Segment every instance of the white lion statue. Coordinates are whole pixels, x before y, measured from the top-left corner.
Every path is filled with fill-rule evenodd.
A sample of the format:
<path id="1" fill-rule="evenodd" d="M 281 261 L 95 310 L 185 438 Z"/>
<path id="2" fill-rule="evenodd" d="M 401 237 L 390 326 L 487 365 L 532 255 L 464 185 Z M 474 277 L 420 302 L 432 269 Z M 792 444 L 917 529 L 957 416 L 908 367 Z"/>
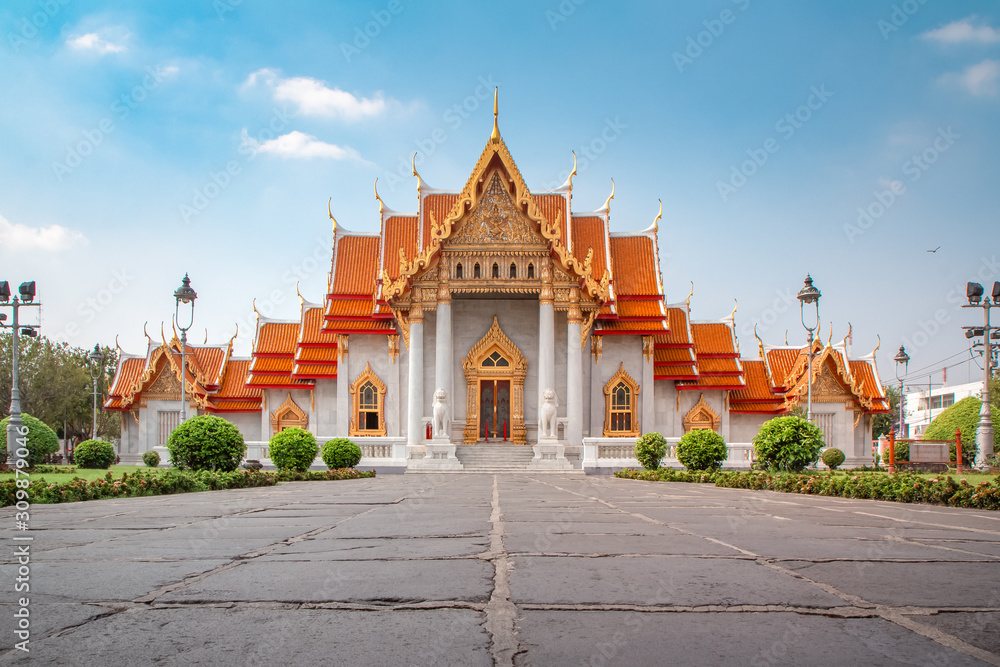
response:
<path id="1" fill-rule="evenodd" d="M 539 437 L 553 438 L 557 438 L 557 412 L 558 404 L 556 392 L 551 388 L 547 388 L 542 395 L 542 403 L 540 408 L 539 427 Z"/>
<path id="2" fill-rule="evenodd" d="M 446 390 L 442 388 L 438 388 L 434 393 L 433 408 L 433 437 L 438 438 L 446 438 L 450 437 L 450 425 L 448 415 L 448 395 Z"/>

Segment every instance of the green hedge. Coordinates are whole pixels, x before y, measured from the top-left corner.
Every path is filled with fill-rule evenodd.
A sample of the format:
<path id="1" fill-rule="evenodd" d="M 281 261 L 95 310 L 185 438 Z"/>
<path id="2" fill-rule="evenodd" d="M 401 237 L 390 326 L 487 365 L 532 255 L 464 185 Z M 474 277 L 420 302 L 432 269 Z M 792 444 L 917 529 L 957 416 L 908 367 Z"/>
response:
<path id="1" fill-rule="evenodd" d="M 54 430 L 40 420 L 28 414 L 22 413 L 21 417 L 23 424 L 28 430 L 27 440 L 28 458 L 28 465 L 33 467 L 43 463 L 46 456 L 57 452 L 59 448 L 58 437 Z M 10 417 L 0 420 L 0 439 L 3 443 L 3 449 L 7 448 L 7 427 Z"/>
<path id="2" fill-rule="evenodd" d="M 353 468 L 342 468 L 340 469 L 332 469 L 324 471 L 304 471 L 282 470 L 272 474 L 280 481 L 308 481 L 341 480 L 368 478 L 372 478 L 376 476 L 375 471 L 359 471 Z"/>
<path id="3" fill-rule="evenodd" d="M 296 427 L 291 427 L 283 430 L 272 437 L 269 443 L 270 458 L 279 470 L 307 471 L 320 451 L 315 436 L 309 431 Z"/>
<path id="4" fill-rule="evenodd" d="M 652 481 L 670 481 L 712 483 L 719 487 L 760 490 L 913 503 L 924 503 L 990 510 L 1000 510 L 1000 478 L 974 486 L 963 480 L 956 481 L 950 476 L 927 479 L 913 474 L 903 473 L 892 475 L 871 472 L 823 474 L 806 474 L 733 471 L 725 472 L 690 473 L 663 469 L 655 471 L 625 470 L 615 473 L 616 477 Z"/>
<path id="5" fill-rule="evenodd" d="M 976 441 L 976 427 L 980 419 L 981 402 L 979 398 L 973 397 L 967 397 L 949 407 L 934 419 L 923 435 L 924 439 L 937 440 L 947 440 L 953 443 L 949 446 L 951 462 L 956 460 L 956 447 L 954 443 L 956 427 L 960 430 L 962 435 L 963 459 L 969 465 L 974 459 L 978 449 Z M 991 414 L 994 425 L 994 450 L 1000 448 L 1000 415 L 995 409 Z"/>

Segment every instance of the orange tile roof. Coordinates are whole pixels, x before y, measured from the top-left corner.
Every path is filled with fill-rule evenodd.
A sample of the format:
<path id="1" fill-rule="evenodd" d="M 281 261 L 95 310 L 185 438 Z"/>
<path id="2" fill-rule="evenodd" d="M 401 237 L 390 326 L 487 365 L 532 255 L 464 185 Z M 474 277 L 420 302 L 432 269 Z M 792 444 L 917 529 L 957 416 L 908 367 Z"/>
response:
<path id="1" fill-rule="evenodd" d="M 667 327 L 666 322 L 662 320 L 650 321 L 638 321 L 598 320 L 599 328 L 595 329 L 594 335 L 604 335 L 620 333 L 622 334 L 643 335 L 653 335 L 667 332 Z"/>
<path id="2" fill-rule="evenodd" d="M 559 227 L 560 233 L 560 237 L 564 246 L 568 246 L 568 240 L 566 234 L 567 215 L 566 210 L 566 197 L 556 194 L 548 194 L 546 195 L 534 195 L 534 199 L 548 222 L 554 224 L 559 217 L 560 221 Z"/>
<path id="3" fill-rule="evenodd" d="M 865 360 L 850 360 L 850 366 L 851 372 L 864 397 L 872 401 L 877 409 L 889 411 L 889 403 L 885 395 L 883 388 L 878 383 L 873 362 L 869 362 Z"/>
<path id="4" fill-rule="evenodd" d="M 208 411 L 214 413 L 259 413 L 262 405 L 261 400 L 240 401 L 229 401 L 211 402 Z"/>
<path id="5" fill-rule="evenodd" d="M 255 357 L 252 362 L 249 369 L 249 373 L 265 375 L 278 374 L 290 374 L 294 365 L 294 360 L 290 357 Z"/>
<path id="6" fill-rule="evenodd" d="M 247 387 L 266 388 L 283 388 L 287 387 L 310 388 L 314 387 L 314 383 L 309 381 L 293 379 L 290 375 L 258 375 L 251 372 L 247 380 Z"/>
<path id="7" fill-rule="evenodd" d="M 259 390 L 245 387 L 251 362 L 249 359 L 230 359 L 226 365 L 225 374 L 220 388 L 212 397 L 213 403 L 224 399 L 243 400 L 255 399 L 259 402 L 261 395 Z"/>
<path id="8" fill-rule="evenodd" d="M 689 348 L 656 348 L 654 351 L 654 363 L 657 365 L 669 366 L 674 365 L 691 365 L 695 363 L 695 357 L 693 351 Z"/>
<path id="9" fill-rule="evenodd" d="M 699 358 L 706 357 L 715 357 L 722 356 L 736 358 L 738 354 L 735 347 L 732 330 L 726 323 L 692 323 L 691 327 L 695 348 Z"/>
<path id="10" fill-rule="evenodd" d="M 353 299 L 333 298 L 327 300 L 326 311 L 326 319 L 370 319 L 373 313 L 372 302 L 372 298 L 366 297 L 359 299 Z"/>
<path id="11" fill-rule="evenodd" d="M 133 386 L 141 377 L 146 367 L 147 358 L 143 357 L 125 357 L 121 362 L 117 371 L 105 405 L 106 409 L 122 409 L 121 399 L 130 392 Z"/>
<path id="12" fill-rule="evenodd" d="M 459 194 L 451 194 L 442 193 L 438 194 L 429 194 L 422 200 L 422 223 L 423 227 L 422 242 L 421 249 L 425 248 L 429 245 L 431 237 L 431 219 L 430 214 L 433 210 L 435 220 L 439 223 L 443 222 L 453 206 L 458 199 Z"/>
<path id="13" fill-rule="evenodd" d="M 217 386 L 221 380 L 220 375 L 226 356 L 227 346 L 198 347 L 188 345 L 186 355 L 193 355 L 195 364 L 199 371 L 204 375 L 207 386 Z"/>
<path id="14" fill-rule="evenodd" d="M 293 356 L 297 346 L 300 322 L 262 322 L 259 327 L 257 338 L 253 352 L 253 356 L 264 355 L 282 355 Z"/>
<path id="15" fill-rule="evenodd" d="M 338 367 L 336 364 L 328 365 L 300 365 L 296 364 L 292 374 L 293 378 L 300 379 L 334 378 L 337 377 Z"/>
<path id="16" fill-rule="evenodd" d="M 418 224 L 418 217 L 391 216 L 385 221 L 383 233 L 382 248 L 382 267 L 393 281 L 400 276 L 399 256 L 399 250 L 402 249 L 407 260 L 412 260 L 418 252 L 417 246 Z"/>
<path id="17" fill-rule="evenodd" d="M 320 306 L 306 308 L 303 314 L 299 332 L 298 345 L 301 350 L 302 346 L 336 346 L 336 337 L 323 330 L 324 318 L 324 309 Z"/>
<path id="18" fill-rule="evenodd" d="M 772 391 L 766 372 L 763 360 L 743 359 L 742 363 L 746 388 L 734 390 L 730 397 L 731 407 L 733 402 L 765 402 L 770 403 L 775 402 L 779 404 L 783 402 L 783 396 Z"/>
<path id="19" fill-rule="evenodd" d="M 332 293 L 336 295 L 350 294 L 371 296 L 374 292 L 379 262 L 380 236 L 338 235 L 335 260 L 335 274 L 332 284 Z"/>
<path id="20" fill-rule="evenodd" d="M 599 282 L 607 270 L 608 264 L 605 245 L 605 226 L 603 218 L 592 216 L 575 217 L 574 215 L 571 228 L 572 232 L 572 255 L 582 264 L 585 260 L 589 249 L 593 247 L 592 268 L 591 272 L 594 279 Z"/>
<path id="21" fill-rule="evenodd" d="M 698 377 L 696 366 L 655 366 L 654 379 L 659 380 L 686 380 Z"/>
<path id="22" fill-rule="evenodd" d="M 708 377 L 704 376 L 700 376 L 697 380 L 689 382 L 688 381 L 678 382 L 677 389 L 695 389 L 702 388 L 725 389 L 735 389 L 745 387 L 745 383 L 742 376 L 722 376 L 718 377 L 712 376 Z"/>
<path id="23" fill-rule="evenodd" d="M 336 348 L 300 347 L 295 356 L 295 360 L 296 364 L 318 364 L 336 363 L 338 353 Z"/>
<path id="24" fill-rule="evenodd" d="M 393 320 L 346 321 L 330 320 L 325 323 L 324 327 L 326 331 L 333 333 L 342 333 L 393 334 L 397 333 Z"/>
<path id="25" fill-rule="evenodd" d="M 652 239 L 644 235 L 638 236 L 610 236 L 610 247 L 616 294 L 620 296 L 639 295 L 658 295 L 658 268 L 655 261 L 655 254 Z"/>
<path id="26" fill-rule="evenodd" d="M 797 360 L 802 353 L 802 350 L 795 348 L 772 348 L 766 350 L 767 363 L 771 371 L 773 380 L 776 386 L 781 387 L 787 387 L 788 377 Z"/>
<path id="27" fill-rule="evenodd" d="M 707 359 L 699 357 L 697 363 L 700 375 L 709 376 L 739 376 L 743 374 L 738 360 L 734 358 L 726 359 Z"/>
<path id="28" fill-rule="evenodd" d="M 666 319 L 661 300 L 646 300 L 640 301 L 618 300 L 616 304 L 617 315 L 620 318 Z"/>
<path id="29" fill-rule="evenodd" d="M 678 307 L 668 307 L 667 310 L 669 334 L 661 335 L 656 337 L 654 341 L 657 347 L 689 347 L 693 345 L 689 329 L 687 313 L 685 309 Z"/>

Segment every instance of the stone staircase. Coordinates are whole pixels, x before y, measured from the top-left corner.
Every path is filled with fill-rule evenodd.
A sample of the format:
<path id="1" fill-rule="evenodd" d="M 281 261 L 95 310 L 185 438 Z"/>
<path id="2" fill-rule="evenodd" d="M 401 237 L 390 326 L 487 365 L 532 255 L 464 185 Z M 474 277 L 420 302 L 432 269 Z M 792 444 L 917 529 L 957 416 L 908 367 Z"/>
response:
<path id="1" fill-rule="evenodd" d="M 457 445 L 456 450 L 456 456 L 463 464 L 464 472 L 487 473 L 497 473 L 527 471 L 534 454 L 531 446 L 524 445 L 498 444 L 489 444 L 482 443 L 474 445 Z"/>

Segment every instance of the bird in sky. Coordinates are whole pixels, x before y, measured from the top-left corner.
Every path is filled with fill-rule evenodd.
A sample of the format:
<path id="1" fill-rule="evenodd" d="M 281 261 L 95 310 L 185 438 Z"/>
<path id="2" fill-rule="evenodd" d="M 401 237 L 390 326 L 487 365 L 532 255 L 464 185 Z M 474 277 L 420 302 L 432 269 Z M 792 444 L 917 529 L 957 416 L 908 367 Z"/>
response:
<path id="1" fill-rule="evenodd" d="M 935 253 L 939 250 L 941 246 L 939 244 L 939 246 L 932 250 L 928 250 L 925 252 L 931 253 Z"/>

